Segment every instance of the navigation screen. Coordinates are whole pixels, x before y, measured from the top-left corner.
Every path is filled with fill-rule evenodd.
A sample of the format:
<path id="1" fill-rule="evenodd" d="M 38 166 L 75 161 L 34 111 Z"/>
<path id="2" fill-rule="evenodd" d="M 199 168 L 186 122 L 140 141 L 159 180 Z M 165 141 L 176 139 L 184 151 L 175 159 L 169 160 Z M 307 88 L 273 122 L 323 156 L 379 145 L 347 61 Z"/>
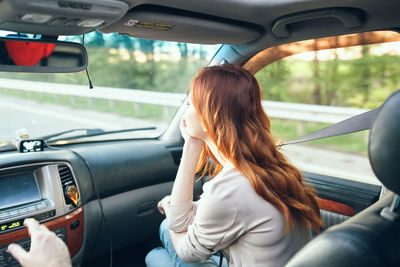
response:
<path id="1" fill-rule="evenodd" d="M 21 174 L 3 177 L 0 177 L 0 210 L 40 200 L 41 197 L 37 183 L 33 173 L 24 173 L 26 174 Z"/>
<path id="2" fill-rule="evenodd" d="M 43 141 L 41 140 L 22 140 L 20 143 L 20 152 L 30 152 L 43 151 L 44 145 Z"/>

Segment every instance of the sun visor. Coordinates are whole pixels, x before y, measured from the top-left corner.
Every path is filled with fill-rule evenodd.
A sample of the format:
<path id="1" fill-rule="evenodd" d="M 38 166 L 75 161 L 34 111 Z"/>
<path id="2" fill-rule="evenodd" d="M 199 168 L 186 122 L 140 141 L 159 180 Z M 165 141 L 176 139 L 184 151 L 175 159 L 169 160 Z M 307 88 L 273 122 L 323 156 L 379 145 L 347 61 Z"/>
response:
<path id="1" fill-rule="evenodd" d="M 218 17 L 192 12 L 181 10 L 150 5 L 143 5 L 134 8 L 127 13 L 123 18 L 116 23 L 101 29 L 102 32 L 107 33 L 117 32 L 139 38 L 183 42 L 207 44 L 236 44 L 249 42 L 257 39 L 263 31 L 263 28 L 255 24 Z"/>

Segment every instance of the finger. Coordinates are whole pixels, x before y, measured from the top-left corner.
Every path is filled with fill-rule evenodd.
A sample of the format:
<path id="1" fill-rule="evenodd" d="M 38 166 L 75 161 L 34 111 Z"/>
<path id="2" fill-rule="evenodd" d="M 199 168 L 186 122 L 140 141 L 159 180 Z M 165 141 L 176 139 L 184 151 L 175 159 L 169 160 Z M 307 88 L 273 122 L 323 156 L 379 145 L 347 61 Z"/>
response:
<path id="1" fill-rule="evenodd" d="M 189 136 L 188 132 L 187 134 L 186 125 L 186 123 L 183 119 L 180 125 L 180 130 L 182 137 L 186 140 Z"/>
<path id="2" fill-rule="evenodd" d="M 22 264 L 25 259 L 27 258 L 28 254 L 20 245 L 14 244 L 10 244 L 7 249 L 8 253 L 15 258 L 18 262 Z"/>
<path id="3" fill-rule="evenodd" d="M 158 208 L 161 214 L 165 215 L 166 214 L 165 209 L 165 207 L 169 201 L 170 196 L 168 195 L 169 196 L 165 196 L 162 200 L 158 202 Z"/>
<path id="4" fill-rule="evenodd" d="M 184 124 L 184 119 L 183 117 L 179 126 L 181 133 L 185 127 Z"/>
<path id="5" fill-rule="evenodd" d="M 162 201 L 158 202 L 157 207 L 159 211 L 161 214 L 165 215 L 165 212 L 161 204 L 161 202 Z"/>
<path id="6" fill-rule="evenodd" d="M 40 232 L 40 226 L 39 222 L 32 218 L 28 218 L 24 220 L 24 224 L 28 229 L 30 237 L 31 236 L 35 235 L 36 233 Z"/>

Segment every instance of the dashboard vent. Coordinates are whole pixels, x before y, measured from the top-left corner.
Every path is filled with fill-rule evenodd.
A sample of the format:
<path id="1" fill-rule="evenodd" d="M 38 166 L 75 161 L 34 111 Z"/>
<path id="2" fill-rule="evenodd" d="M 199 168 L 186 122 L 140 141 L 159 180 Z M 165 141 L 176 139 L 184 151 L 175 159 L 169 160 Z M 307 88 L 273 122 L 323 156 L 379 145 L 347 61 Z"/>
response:
<path id="1" fill-rule="evenodd" d="M 72 200 L 71 202 L 70 196 L 69 198 L 67 194 L 68 188 L 70 188 L 72 186 L 76 187 L 76 185 L 70 168 L 66 165 L 58 165 L 58 169 L 62 186 L 63 188 L 63 192 L 66 203 L 67 204 L 74 204 Z"/>

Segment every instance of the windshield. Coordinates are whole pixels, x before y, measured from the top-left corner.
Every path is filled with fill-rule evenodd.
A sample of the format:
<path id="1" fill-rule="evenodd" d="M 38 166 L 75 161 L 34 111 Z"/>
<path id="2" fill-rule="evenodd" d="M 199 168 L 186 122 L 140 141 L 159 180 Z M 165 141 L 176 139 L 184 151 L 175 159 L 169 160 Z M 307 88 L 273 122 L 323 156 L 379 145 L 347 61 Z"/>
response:
<path id="1" fill-rule="evenodd" d="M 100 129 L 104 132 L 113 131 L 113 134 L 97 134 L 90 138 L 98 140 L 145 137 L 154 137 L 160 135 L 166 128 L 185 97 L 190 81 L 200 69 L 206 65 L 219 47 L 219 45 L 203 45 L 139 39 L 116 34 L 103 34 L 98 31 L 85 35 L 84 43 L 88 51 L 89 64 L 88 71 L 94 88 L 90 90 L 86 72 L 57 74 L 31 73 L 14 73 L 0 72 L 0 114 L 1 120 L 0 141 L 11 142 L 21 137 L 28 138 L 35 138 L 69 131 L 69 133 L 58 136 L 57 140 L 65 137 L 84 136 L 82 132 L 69 130 L 80 129 Z M 66 36 L 58 39 L 82 43 L 82 36 Z M 122 131 L 117 130 L 133 129 L 144 128 L 144 130 Z"/>

